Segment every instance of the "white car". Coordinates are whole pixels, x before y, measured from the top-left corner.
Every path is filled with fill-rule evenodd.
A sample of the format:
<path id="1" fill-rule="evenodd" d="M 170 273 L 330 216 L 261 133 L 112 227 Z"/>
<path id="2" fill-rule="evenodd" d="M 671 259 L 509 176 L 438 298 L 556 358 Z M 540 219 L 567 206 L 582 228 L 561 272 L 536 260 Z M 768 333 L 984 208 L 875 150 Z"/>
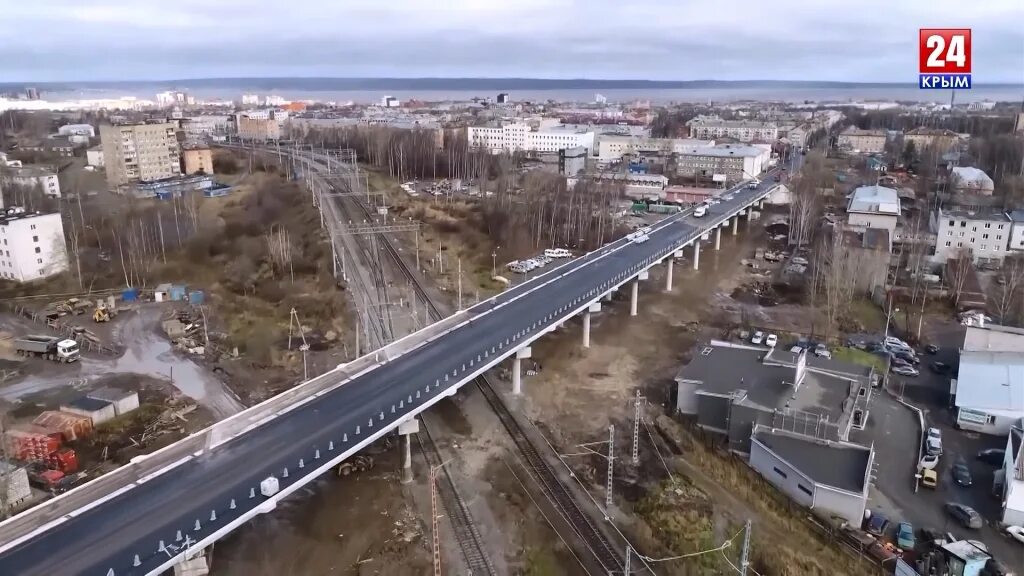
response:
<path id="1" fill-rule="evenodd" d="M 1024 527 L 1020 526 L 1008 526 L 1005 530 L 1008 535 L 1013 539 L 1020 543 L 1024 544 Z"/>
<path id="2" fill-rule="evenodd" d="M 765 341 L 765 345 L 771 348 L 773 348 L 777 345 L 778 339 L 777 335 L 773 334 L 769 334 Z"/>
<path id="3" fill-rule="evenodd" d="M 930 455 L 925 455 L 920 461 L 919 465 L 921 469 L 927 469 L 932 470 L 936 468 L 938 464 L 939 460 L 939 455 L 935 454 Z"/>
<path id="4" fill-rule="evenodd" d="M 910 349 L 910 346 L 905 342 L 898 338 L 890 336 L 886 336 L 884 342 L 884 344 L 887 346 L 905 349 Z"/>
<path id="5" fill-rule="evenodd" d="M 702 205 L 695 208 L 693 212 L 693 216 L 699 218 L 704 217 L 707 213 L 707 206 Z"/>
<path id="6" fill-rule="evenodd" d="M 764 334 L 760 331 L 756 331 L 751 338 L 751 343 L 757 345 L 761 344 L 764 340 Z"/>
<path id="7" fill-rule="evenodd" d="M 645 234 L 637 232 L 632 238 L 633 243 L 642 243 L 646 242 L 650 238 Z"/>

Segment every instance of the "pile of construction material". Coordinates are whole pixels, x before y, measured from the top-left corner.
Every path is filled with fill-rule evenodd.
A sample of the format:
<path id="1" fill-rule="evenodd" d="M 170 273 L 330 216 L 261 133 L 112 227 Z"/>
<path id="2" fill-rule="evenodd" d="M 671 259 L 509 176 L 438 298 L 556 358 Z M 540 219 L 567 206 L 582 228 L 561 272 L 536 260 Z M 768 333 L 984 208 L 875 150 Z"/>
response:
<path id="1" fill-rule="evenodd" d="M 191 309 L 174 310 L 168 319 L 162 321 L 162 328 L 167 336 L 178 349 L 197 355 L 205 355 L 207 341 L 205 324 L 201 315 L 197 316 Z"/>

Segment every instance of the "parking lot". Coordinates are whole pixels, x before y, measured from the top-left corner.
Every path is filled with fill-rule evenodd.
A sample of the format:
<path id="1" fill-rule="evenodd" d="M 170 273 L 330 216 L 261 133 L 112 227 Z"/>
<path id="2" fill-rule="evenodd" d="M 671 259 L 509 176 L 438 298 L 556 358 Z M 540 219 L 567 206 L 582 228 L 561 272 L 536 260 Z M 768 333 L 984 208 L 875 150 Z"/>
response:
<path id="1" fill-rule="evenodd" d="M 927 330 L 927 340 L 941 347 L 937 355 L 921 355 L 921 374 L 916 377 L 890 376 L 887 392 L 880 391 L 872 398 L 868 425 L 864 431 L 851 433 L 851 440 L 862 443 L 873 443 L 876 451 L 875 478 L 868 508 L 886 515 L 892 522 L 909 521 L 918 529 L 925 528 L 950 532 L 959 537 L 982 541 L 994 556 L 1015 570 L 1024 571 L 1024 546 L 999 533 L 997 525 L 1001 512 L 1000 500 L 991 494 L 995 468 L 976 459 L 979 450 L 1005 447 L 1006 438 L 959 431 L 953 427 L 953 413 L 948 406 L 950 375 L 937 375 L 927 368 L 932 361 L 944 362 L 956 368 L 958 349 L 963 339 L 963 328 L 954 323 L 942 323 Z M 942 431 L 943 453 L 936 469 L 939 481 L 935 490 L 920 485 L 915 491 L 915 475 L 920 444 L 920 427 L 917 414 L 897 400 L 901 392 L 905 401 L 922 410 L 926 426 L 938 427 Z M 976 531 L 965 529 L 947 515 L 943 509 L 945 502 L 957 502 L 975 508 L 985 520 L 985 527 Z M 963 488 L 954 482 L 951 472 L 953 464 L 961 458 L 970 468 L 972 486 Z"/>

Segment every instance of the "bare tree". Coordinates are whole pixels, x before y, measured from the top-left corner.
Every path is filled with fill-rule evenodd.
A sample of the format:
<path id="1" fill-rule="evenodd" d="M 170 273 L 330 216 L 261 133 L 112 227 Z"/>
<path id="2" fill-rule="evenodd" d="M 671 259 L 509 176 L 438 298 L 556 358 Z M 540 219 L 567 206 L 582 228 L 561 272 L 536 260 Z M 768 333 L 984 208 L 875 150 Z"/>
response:
<path id="1" fill-rule="evenodd" d="M 1024 262 L 1018 257 L 1004 259 L 998 280 L 999 284 L 990 297 L 993 307 L 997 314 L 1001 324 L 1008 324 L 1011 314 L 1016 308 L 1015 304 L 1020 296 L 1020 292 L 1024 285 Z"/>
<path id="2" fill-rule="evenodd" d="M 972 269 L 970 249 L 962 248 L 955 251 L 955 258 L 952 257 L 947 260 L 946 269 L 948 279 L 948 283 L 955 306 L 959 307 L 960 300 L 968 277 Z"/>
<path id="3" fill-rule="evenodd" d="M 266 235 L 266 239 L 269 255 L 272 263 L 275 268 L 282 272 L 287 269 L 292 283 L 294 283 L 294 271 L 292 257 L 292 245 L 288 230 L 279 226 L 274 226 Z"/>

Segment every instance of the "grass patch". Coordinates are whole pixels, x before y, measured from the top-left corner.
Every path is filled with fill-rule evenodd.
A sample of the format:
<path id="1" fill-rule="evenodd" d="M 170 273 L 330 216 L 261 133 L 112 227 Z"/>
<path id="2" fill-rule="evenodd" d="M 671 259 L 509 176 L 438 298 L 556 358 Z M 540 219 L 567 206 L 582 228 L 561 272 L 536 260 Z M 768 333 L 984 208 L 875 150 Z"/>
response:
<path id="1" fill-rule="evenodd" d="M 876 354 L 855 348 L 847 347 L 842 347 L 832 350 L 832 355 L 833 359 L 856 364 L 873 367 L 877 373 L 882 374 L 886 373 L 886 364 L 884 359 L 880 356 Z"/>
<path id="2" fill-rule="evenodd" d="M 524 576 L 556 576 L 564 573 L 560 566 L 558 561 L 553 552 L 549 549 L 538 547 L 528 547 L 525 551 L 525 566 L 523 572 Z"/>
<path id="3" fill-rule="evenodd" d="M 879 332 L 884 330 L 885 320 L 885 315 L 883 311 L 871 301 L 866 299 L 857 299 L 850 304 L 848 313 L 851 319 L 855 321 L 865 332 Z"/>

